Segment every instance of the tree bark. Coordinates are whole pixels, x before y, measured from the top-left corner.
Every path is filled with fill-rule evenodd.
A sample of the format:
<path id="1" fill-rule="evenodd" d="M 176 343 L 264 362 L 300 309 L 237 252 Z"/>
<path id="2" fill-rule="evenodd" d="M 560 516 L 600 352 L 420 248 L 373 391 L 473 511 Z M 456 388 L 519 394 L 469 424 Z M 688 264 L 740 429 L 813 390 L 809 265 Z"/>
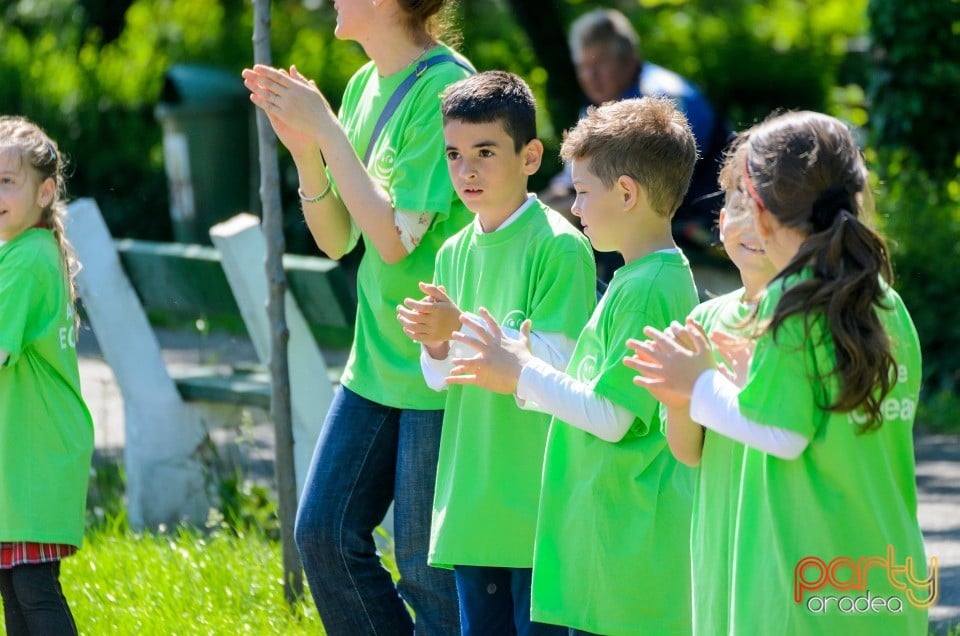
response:
<path id="1" fill-rule="evenodd" d="M 260 169 L 260 195 L 266 247 L 266 260 L 265 264 L 268 286 L 267 310 L 271 326 L 271 349 L 269 366 L 271 381 L 271 398 L 270 415 L 274 425 L 276 442 L 275 472 L 278 494 L 278 503 L 284 576 L 284 595 L 289 604 L 303 597 L 303 580 L 302 567 L 294 539 L 294 528 L 297 500 L 288 357 L 289 329 L 286 322 L 285 307 L 286 280 L 282 259 L 285 248 L 279 182 L 277 139 L 265 114 L 256 108 Z M 270 0 L 254 0 L 253 48 L 255 63 L 268 65 L 272 63 L 270 42 L 271 38 Z"/>
<path id="2" fill-rule="evenodd" d="M 541 0 L 535 3 L 528 0 L 507 0 L 517 21 L 527 34 L 538 59 L 547 72 L 547 98 L 551 120 L 558 131 L 572 126 L 576 122 L 584 98 L 577 82 L 575 70 L 571 58 L 561 3 L 557 0 Z"/>

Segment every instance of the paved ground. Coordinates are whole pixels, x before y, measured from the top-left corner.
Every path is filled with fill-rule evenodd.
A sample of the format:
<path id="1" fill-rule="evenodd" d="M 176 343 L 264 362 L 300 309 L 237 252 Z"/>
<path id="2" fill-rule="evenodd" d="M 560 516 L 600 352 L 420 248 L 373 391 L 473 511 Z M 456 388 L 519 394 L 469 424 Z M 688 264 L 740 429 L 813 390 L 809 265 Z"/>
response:
<path id="1" fill-rule="evenodd" d="M 916 445 L 919 511 L 928 557 L 937 557 L 939 563 L 940 599 L 931 611 L 931 624 L 938 635 L 960 625 L 960 436 L 919 435 Z M 124 442 L 122 401 L 111 370 L 103 361 L 91 331 L 82 332 L 79 348 L 83 391 L 96 423 L 96 442 L 99 454 L 114 455 L 122 451 Z M 244 426 L 233 431 L 215 431 L 210 434 L 219 447 L 221 459 L 231 466 L 239 466 L 255 479 L 269 483 L 272 469 L 272 427 L 266 421 L 265 414 L 253 412 Z M 202 339 L 199 334 L 159 330 L 158 335 L 168 366 L 216 363 L 225 364 L 256 359 L 253 348 L 244 337 L 218 336 Z M 328 352 L 342 362 L 343 351 Z"/>

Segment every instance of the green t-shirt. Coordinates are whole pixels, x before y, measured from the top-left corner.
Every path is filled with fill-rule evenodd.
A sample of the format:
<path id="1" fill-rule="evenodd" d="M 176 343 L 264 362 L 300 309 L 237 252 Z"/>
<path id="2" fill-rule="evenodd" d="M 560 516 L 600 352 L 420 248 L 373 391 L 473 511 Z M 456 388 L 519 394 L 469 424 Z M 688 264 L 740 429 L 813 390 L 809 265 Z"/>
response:
<path id="1" fill-rule="evenodd" d="M 501 395 L 472 386 L 451 385 L 447 391 L 437 475 L 429 561 L 438 566 L 469 565 L 531 568 L 545 443 L 550 419 L 546 414 L 518 409 L 513 395 Z M 510 226 L 491 233 L 477 234 L 473 223 L 447 242 L 437 255 L 436 282 L 443 285 L 461 310 L 475 312 L 483 305 L 505 326 L 516 329 L 529 317 L 536 332 L 563 334 L 574 340 L 595 306 L 595 263 L 587 239 L 559 214 L 535 200 Z"/>
<path id="2" fill-rule="evenodd" d="M 470 215 L 457 196 L 449 177 L 446 163 L 439 95 L 446 86 L 467 76 L 468 71 L 451 62 L 431 66 L 415 83 L 384 127 L 370 160 L 370 174 L 388 193 L 395 208 L 400 210 L 434 212 L 434 221 L 414 251 L 396 264 L 386 264 L 374 248 L 367 246 L 357 274 L 358 308 L 353 346 L 342 378 L 342 384 L 363 397 L 390 407 L 417 409 L 441 409 L 444 397 L 429 389 L 423 379 L 419 365 L 419 346 L 404 334 L 396 319 L 396 308 L 407 297 L 421 298 L 418 282 L 433 280 L 435 254 L 446 239 L 469 222 Z M 380 78 L 373 63 L 368 63 L 351 78 L 343 97 L 340 119 L 358 156 L 363 157 L 376 121 L 393 92 L 413 69 L 413 65 L 388 77 Z M 455 55 L 449 48 L 439 47 L 427 56 Z"/>
<path id="3" fill-rule="evenodd" d="M 913 606 L 888 578 L 905 579 L 896 569 L 907 563 L 909 572 L 925 579 L 927 569 L 918 517 L 912 430 L 921 380 L 920 348 L 914 325 L 898 294 L 887 288 L 880 317 L 891 342 L 898 368 L 896 385 L 883 402 L 883 424 L 878 431 L 858 434 L 861 417 L 855 413 L 831 413 L 818 406 L 828 404 L 839 383 L 829 375 L 835 364 L 833 341 L 822 315 L 813 317 L 807 329 L 803 315 L 790 316 L 773 338 L 769 333 L 758 338 L 747 381 L 739 397 L 740 411 L 754 421 L 800 433 L 810 441 L 806 450 L 796 460 L 783 460 L 750 448 L 745 449 L 736 537 L 732 586 L 731 631 L 740 634 L 927 634 L 927 611 Z M 838 558 L 854 567 L 839 567 L 819 590 L 797 588 L 798 563 L 809 557 L 806 568 L 800 567 L 802 579 L 814 581 Z M 757 310 L 761 319 L 770 318 L 785 284 L 774 282 Z M 856 579 L 866 559 L 874 559 L 862 580 Z"/>
<path id="4" fill-rule="evenodd" d="M 29 229 L 0 247 L 0 348 L 10 354 L 0 373 L 0 542 L 60 543 L 80 546 L 84 531 L 86 495 L 94 441 L 92 420 L 80 392 L 73 308 L 61 269 L 58 244 L 49 230 Z"/>
<path id="5" fill-rule="evenodd" d="M 634 371 L 623 364 L 627 338 L 640 337 L 647 324 L 663 330 L 672 320 L 683 320 L 697 303 L 697 293 L 687 259 L 680 253 L 654 252 L 619 269 L 579 338 L 566 373 L 592 386 L 596 392 L 637 416 L 626 437 L 612 444 L 556 419 L 550 424 L 545 461 L 534 557 L 532 615 L 535 620 L 603 634 L 689 634 L 691 628 L 689 543 L 694 471 L 678 463 L 669 452 L 661 426 L 659 403 L 645 390 L 633 384 Z"/>
<path id="6" fill-rule="evenodd" d="M 735 526 L 735 512 L 738 498 L 744 446 L 735 440 L 707 429 L 705 433 L 694 500 L 691 534 L 691 552 L 694 634 L 721 635 L 728 633 L 730 595 L 729 588 L 732 577 L 732 560 Z M 736 334 L 740 328 L 740 323 L 750 314 L 750 307 L 741 302 L 744 292 L 743 288 L 698 305 L 691 314 L 708 332 L 719 331 Z"/>

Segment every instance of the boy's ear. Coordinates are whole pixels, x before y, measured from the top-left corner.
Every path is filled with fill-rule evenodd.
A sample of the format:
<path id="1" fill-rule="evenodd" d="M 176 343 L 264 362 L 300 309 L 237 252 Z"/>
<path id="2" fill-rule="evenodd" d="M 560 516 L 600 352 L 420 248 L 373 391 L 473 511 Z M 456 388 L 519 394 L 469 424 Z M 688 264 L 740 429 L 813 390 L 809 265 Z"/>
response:
<path id="1" fill-rule="evenodd" d="M 726 207 L 722 207 L 719 213 L 718 223 L 719 237 L 722 243 L 724 237 L 724 231 L 726 219 Z"/>
<path id="2" fill-rule="evenodd" d="M 647 198 L 645 189 L 639 183 L 629 176 L 621 175 L 616 182 L 621 192 L 623 207 L 624 211 L 629 211 L 641 206 L 646 205 Z"/>
<path id="3" fill-rule="evenodd" d="M 521 152 L 523 156 L 524 164 L 524 171 L 528 176 L 532 175 L 538 171 L 541 164 L 544 151 L 543 143 L 538 139 L 533 139 L 522 148 Z"/>

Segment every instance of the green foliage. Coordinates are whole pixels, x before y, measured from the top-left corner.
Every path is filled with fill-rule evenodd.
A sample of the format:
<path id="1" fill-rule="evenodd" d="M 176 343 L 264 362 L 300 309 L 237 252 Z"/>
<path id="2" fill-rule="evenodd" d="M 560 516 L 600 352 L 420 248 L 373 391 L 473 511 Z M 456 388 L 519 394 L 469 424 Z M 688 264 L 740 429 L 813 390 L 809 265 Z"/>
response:
<path id="1" fill-rule="evenodd" d="M 954 391 L 945 389 L 927 394 L 921 402 L 917 417 L 918 425 L 929 431 L 944 433 L 960 433 L 960 396 Z"/>
<path id="2" fill-rule="evenodd" d="M 904 146 L 916 152 L 922 166 L 935 175 L 955 175 L 958 169 L 953 163 L 954 156 L 960 146 L 960 127 L 957 123 L 955 101 L 960 91 L 960 3 L 955 0 L 869 0 L 870 29 L 876 60 L 870 88 L 872 103 L 871 125 L 881 144 Z"/>
<path id="3" fill-rule="evenodd" d="M 233 476 L 220 480 L 218 487 L 220 506 L 219 510 L 211 511 L 207 523 L 208 529 L 219 531 L 228 531 L 238 535 L 254 532 L 261 533 L 267 538 L 277 541 L 280 537 L 280 525 L 277 504 L 266 486 L 254 483 L 238 472 Z"/>
<path id="4" fill-rule="evenodd" d="M 96 197 L 115 236 L 163 240 L 172 237 L 160 128 L 154 115 L 168 68 L 180 63 L 204 63 L 236 73 L 252 62 L 252 3 L 247 0 L 50 0 L 43 2 L 20 0 L 0 12 L 0 112 L 29 114 L 55 137 L 72 160 L 75 172 L 69 183 L 71 195 Z M 827 0 L 812 4 L 796 0 L 777 0 L 760 4 L 743 0 L 625 0 L 616 4 L 631 17 L 642 37 L 647 57 L 694 79 L 739 125 L 753 122 L 777 106 L 856 110 L 863 93 L 834 89 L 850 40 L 866 30 L 864 0 Z M 505 0 L 461 0 L 457 22 L 462 34 L 462 49 L 480 69 L 503 68 L 526 77 L 541 105 L 540 130 L 548 149 L 545 165 L 530 183 L 537 190 L 555 170 L 560 132 L 574 122 L 554 120 L 550 113 L 575 111 L 547 100 L 547 63 L 537 58 L 524 31 L 517 25 Z M 366 59 L 355 43 L 336 41 L 333 35 L 334 10 L 330 1 L 311 11 L 302 0 L 274 0 L 271 26 L 275 65 L 293 64 L 317 82 L 336 108 L 348 78 Z M 296 213 L 296 175 L 288 156 L 281 150 L 282 197 L 288 210 L 288 245 L 299 251 L 313 250 Z M 599 3 L 580 0 L 556 0 L 565 23 Z M 578 106 L 583 98 L 572 76 L 565 97 Z"/>
<path id="5" fill-rule="evenodd" d="M 224 479 L 220 489 L 222 508 L 212 512 L 206 531 L 183 527 L 140 533 L 130 530 L 123 508 L 124 472 L 115 457 L 97 457 L 88 496 L 88 526 L 84 544 L 78 554 L 63 561 L 61 583 L 81 633 L 162 635 L 173 634 L 324 634 L 323 629 L 309 594 L 290 607 L 283 598 L 281 547 L 276 537 L 276 503 L 267 489 L 237 480 Z M 398 577 L 391 538 L 379 528 L 377 539 L 383 562 L 397 581 Z M 0 623 L 4 612 L 0 606 Z"/>
<path id="6" fill-rule="evenodd" d="M 852 41 L 866 31 L 865 0 L 827 0 L 811 4 L 802 0 L 776 0 L 760 3 L 744 0 L 641 0 L 627 12 L 641 36 L 645 58 L 667 67 L 695 81 L 714 103 L 727 112 L 737 129 L 763 118 L 775 109 L 805 108 L 831 112 L 834 106 L 831 89 L 839 83 L 840 70 L 848 56 Z M 583 3 L 592 9 L 593 3 Z"/>
<path id="7" fill-rule="evenodd" d="M 191 530 L 179 529 L 168 534 L 139 534 L 120 529 L 92 531 L 77 555 L 63 561 L 61 581 L 81 634 L 141 634 L 145 636 L 175 634 L 323 634 L 322 627 L 309 595 L 291 608 L 284 602 L 282 583 L 283 570 L 279 544 L 255 533 L 238 536 L 227 533 L 203 535 Z"/>
<path id="8" fill-rule="evenodd" d="M 896 276 L 896 285 L 908 307 L 918 330 L 924 356 L 924 396 L 927 403 L 923 420 L 934 425 L 939 421 L 955 426 L 960 417 L 948 422 L 935 415 L 950 417 L 945 413 L 951 409 L 960 416 L 956 394 L 960 386 L 960 331 L 956 327 L 952 314 L 956 299 L 960 297 L 960 278 L 956 274 L 956 265 L 960 260 L 960 153 L 954 160 L 953 177 L 937 180 L 923 169 L 918 155 L 905 151 L 884 150 L 878 153 L 872 151 L 867 157 L 876 165 L 879 176 L 877 208 L 889 242 Z"/>
<path id="9" fill-rule="evenodd" d="M 116 37 L 105 41 L 101 27 L 88 21 L 87 4 L 94 15 L 104 15 L 104 6 L 92 0 L 62 0 L 40 3 L 23 0 L 0 14 L 0 112 L 25 114 L 45 128 L 56 139 L 74 167 L 68 185 L 71 197 L 95 196 L 114 236 L 166 240 L 172 233 L 159 127 L 153 112 L 159 100 L 166 70 L 175 64 L 193 62 L 214 65 L 236 73 L 252 63 L 252 8 L 247 0 L 134 0 L 125 13 L 123 28 Z M 359 65 L 360 53 L 342 50 L 320 59 L 313 53 L 330 40 L 329 10 L 309 13 L 298 0 L 274 1 L 274 42 L 294 43 L 284 51 L 307 61 L 302 67 L 316 72 L 315 59 L 331 70 L 317 75 L 333 83 L 331 94 L 340 94 L 348 76 Z M 283 55 L 277 61 L 286 65 L 289 56 Z"/>
<path id="10" fill-rule="evenodd" d="M 127 521 L 124 494 L 125 490 L 125 472 L 119 458 L 111 456 L 96 458 L 91 469 L 91 474 L 87 498 L 87 527 L 101 529 L 127 527 Z"/>

